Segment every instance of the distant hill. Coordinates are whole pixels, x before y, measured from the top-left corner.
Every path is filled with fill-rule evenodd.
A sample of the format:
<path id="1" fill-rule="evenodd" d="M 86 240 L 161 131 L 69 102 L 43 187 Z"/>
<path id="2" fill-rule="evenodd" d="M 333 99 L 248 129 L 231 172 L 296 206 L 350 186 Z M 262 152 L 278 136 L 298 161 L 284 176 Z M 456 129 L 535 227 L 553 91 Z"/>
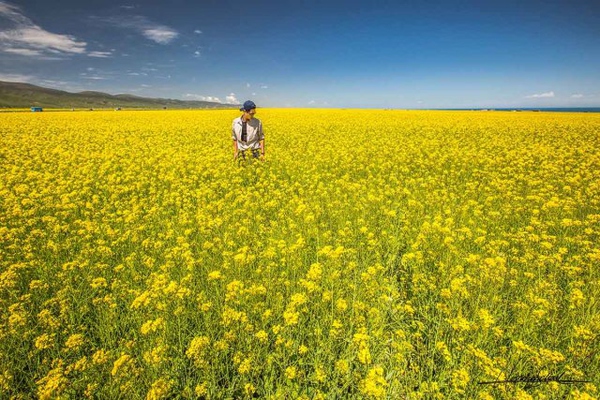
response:
<path id="1" fill-rule="evenodd" d="M 160 109 L 165 107 L 178 109 L 197 108 L 230 108 L 239 107 L 239 105 L 226 104 L 214 102 L 200 101 L 189 101 L 155 98 L 146 98 L 128 94 L 113 95 L 101 92 L 89 91 L 74 93 L 42 87 L 30 84 L 0 81 L 0 108 L 26 108 L 34 106 L 52 108 L 140 108 Z"/>

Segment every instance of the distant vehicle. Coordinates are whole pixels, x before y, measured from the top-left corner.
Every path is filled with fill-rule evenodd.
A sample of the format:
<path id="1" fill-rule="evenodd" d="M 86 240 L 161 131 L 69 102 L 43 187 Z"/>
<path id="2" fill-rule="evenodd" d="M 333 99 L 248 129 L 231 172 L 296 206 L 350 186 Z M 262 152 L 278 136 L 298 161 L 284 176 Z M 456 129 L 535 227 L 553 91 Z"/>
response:
<path id="1" fill-rule="evenodd" d="M 43 110 L 43 108 L 41 107 L 31 107 L 31 112 L 42 112 Z"/>

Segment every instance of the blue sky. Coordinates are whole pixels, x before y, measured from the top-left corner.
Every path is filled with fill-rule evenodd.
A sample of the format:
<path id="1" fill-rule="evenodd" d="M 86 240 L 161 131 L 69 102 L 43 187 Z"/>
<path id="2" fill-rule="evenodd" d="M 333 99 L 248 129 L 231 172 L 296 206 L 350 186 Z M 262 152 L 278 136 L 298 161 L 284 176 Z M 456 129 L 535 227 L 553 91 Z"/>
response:
<path id="1" fill-rule="evenodd" d="M 19 81 L 70 91 L 96 90 L 114 94 L 129 93 L 141 96 L 208 100 L 235 103 L 251 98 L 261 107 L 326 107 L 419 108 L 600 106 L 600 0 L 544 1 L 372 1 L 250 1 L 216 0 L 190 1 L 179 0 L 134 2 L 106 0 L 0 1 L 0 80 Z"/>

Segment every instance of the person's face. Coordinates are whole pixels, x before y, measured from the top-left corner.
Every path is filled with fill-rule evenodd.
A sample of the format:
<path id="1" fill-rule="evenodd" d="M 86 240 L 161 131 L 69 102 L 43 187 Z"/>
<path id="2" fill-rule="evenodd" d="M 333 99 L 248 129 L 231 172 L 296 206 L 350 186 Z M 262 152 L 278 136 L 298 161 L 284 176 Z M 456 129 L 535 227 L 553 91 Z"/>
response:
<path id="1" fill-rule="evenodd" d="M 256 112 L 256 109 L 252 109 L 248 111 L 244 111 L 244 114 L 247 120 L 249 120 L 253 118 Z"/>

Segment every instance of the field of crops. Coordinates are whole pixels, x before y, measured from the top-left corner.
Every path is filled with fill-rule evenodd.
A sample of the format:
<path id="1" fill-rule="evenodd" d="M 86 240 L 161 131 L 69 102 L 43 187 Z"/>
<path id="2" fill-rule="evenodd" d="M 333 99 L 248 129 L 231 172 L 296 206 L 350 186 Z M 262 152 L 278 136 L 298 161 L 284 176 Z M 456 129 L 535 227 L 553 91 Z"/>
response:
<path id="1" fill-rule="evenodd" d="M 276 399 L 593 399 L 600 394 L 600 114 L 411 111 L 258 109 L 266 134 L 266 161 L 235 165 L 229 128 L 238 111 L 181 111 L 14 113 L 0 114 L 0 398 L 56 399 L 269 398 Z"/>

